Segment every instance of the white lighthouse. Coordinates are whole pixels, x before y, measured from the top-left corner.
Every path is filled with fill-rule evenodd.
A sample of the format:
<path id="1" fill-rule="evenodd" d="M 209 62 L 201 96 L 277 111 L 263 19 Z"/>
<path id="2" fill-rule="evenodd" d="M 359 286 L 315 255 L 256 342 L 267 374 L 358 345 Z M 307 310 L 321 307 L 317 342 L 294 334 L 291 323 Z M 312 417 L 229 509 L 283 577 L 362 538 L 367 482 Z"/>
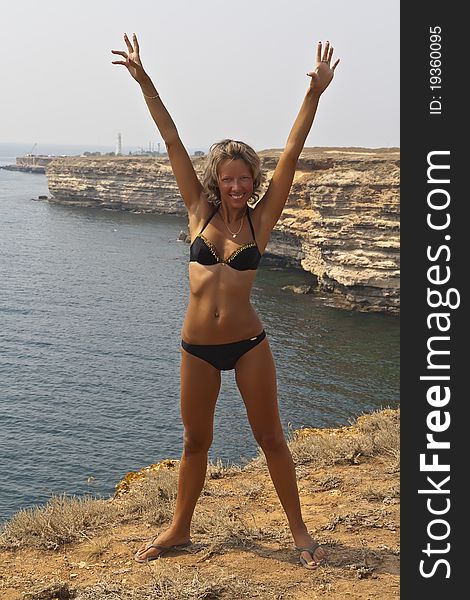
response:
<path id="1" fill-rule="evenodd" d="M 117 137 L 117 141 L 115 155 L 118 156 L 122 155 L 122 140 L 121 133 L 119 132 Z"/>

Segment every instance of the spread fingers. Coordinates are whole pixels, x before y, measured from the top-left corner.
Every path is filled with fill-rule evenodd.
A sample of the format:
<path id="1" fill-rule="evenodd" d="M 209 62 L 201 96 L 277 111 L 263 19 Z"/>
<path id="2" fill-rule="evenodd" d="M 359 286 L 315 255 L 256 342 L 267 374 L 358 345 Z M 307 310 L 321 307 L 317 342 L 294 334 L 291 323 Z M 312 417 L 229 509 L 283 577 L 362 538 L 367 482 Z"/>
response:
<path id="1" fill-rule="evenodd" d="M 128 52 L 131 53 L 133 52 L 133 48 L 131 44 L 127 35 L 128 34 L 124 34 L 124 40 L 128 49 Z"/>

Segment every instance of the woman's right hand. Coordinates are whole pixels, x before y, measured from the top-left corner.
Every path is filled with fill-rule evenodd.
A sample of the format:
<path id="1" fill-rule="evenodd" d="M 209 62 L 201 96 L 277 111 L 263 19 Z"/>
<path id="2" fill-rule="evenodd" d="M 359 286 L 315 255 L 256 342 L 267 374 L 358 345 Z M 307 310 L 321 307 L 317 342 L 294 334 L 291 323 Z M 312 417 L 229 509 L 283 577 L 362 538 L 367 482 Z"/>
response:
<path id="1" fill-rule="evenodd" d="M 124 65 L 128 70 L 132 77 L 141 85 L 148 77 L 143 68 L 139 53 L 139 46 L 136 34 L 134 32 L 133 37 L 133 46 L 125 33 L 124 38 L 128 51 L 128 52 L 113 50 L 110 52 L 121 56 L 126 60 L 112 61 L 112 64 L 117 64 Z"/>

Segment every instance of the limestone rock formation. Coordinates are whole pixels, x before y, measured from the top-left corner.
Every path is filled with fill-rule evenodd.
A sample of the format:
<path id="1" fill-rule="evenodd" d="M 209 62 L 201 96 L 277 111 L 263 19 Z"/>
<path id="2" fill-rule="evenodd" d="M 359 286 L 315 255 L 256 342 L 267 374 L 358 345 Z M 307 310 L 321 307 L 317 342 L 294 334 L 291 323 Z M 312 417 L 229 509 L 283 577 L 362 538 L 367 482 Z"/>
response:
<path id="1" fill-rule="evenodd" d="M 301 155 L 288 202 L 272 235 L 268 250 L 280 252 L 291 261 L 317 276 L 320 287 L 325 290 L 340 293 L 345 305 L 357 309 L 398 314 L 400 302 L 399 205 L 399 151 L 395 149 L 374 150 L 357 148 L 306 149 Z M 268 178 L 276 164 L 270 151 L 267 162 Z"/>
<path id="2" fill-rule="evenodd" d="M 265 252 L 283 259 L 286 264 L 304 269 L 316 276 L 320 289 L 333 293 L 342 306 L 352 309 L 398 314 L 400 302 L 399 263 L 399 149 L 335 148 L 307 148 L 301 154 L 288 201 Z M 141 157 L 69 157 L 55 160 L 46 167 L 52 201 L 143 212 L 186 214 L 168 159 Z M 259 153 L 269 182 L 281 150 L 266 150 Z M 203 167 L 203 159 L 197 157 L 193 162 L 199 174 Z"/>
<path id="3" fill-rule="evenodd" d="M 186 214 L 168 159 L 157 159 L 149 157 L 68 157 L 55 160 L 47 166 L 46 172 L 48 179 L 49 189 L 53 196 L 53 201 L 69 204 L 73 203 L 85 206 L 93 206 L 146 212 Z"/>

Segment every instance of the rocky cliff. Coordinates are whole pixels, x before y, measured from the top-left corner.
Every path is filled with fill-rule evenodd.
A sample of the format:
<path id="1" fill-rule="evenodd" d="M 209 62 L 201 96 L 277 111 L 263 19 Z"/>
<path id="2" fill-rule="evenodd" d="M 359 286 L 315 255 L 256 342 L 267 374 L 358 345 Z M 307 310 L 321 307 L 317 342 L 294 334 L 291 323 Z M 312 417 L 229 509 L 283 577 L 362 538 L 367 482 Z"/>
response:
<path id="1" fill-rule="evenodd" d="M 333 148 L 309 148 L 301 154 L 289 199 L 267 247 L 267 252 L 284 260 L 286 264 L 302 268 L 315 276 L 320 289 L 332 293 L 344 307 L 360 310 L 398 314 L 400 302 L 399 263 L 399 149 Z M 52 201 L 143 212 L 186 214 L 167 158 L 138 157 L 88 157 L 56 159 L 46 167 Z M 280 155 L 280 150 L 265 150 L 260 153 L 268 182 Z M 203 159 L 194 160 L 196 171 L 202 171 Z"/>
<path id="2" fill-rule="evenodd" d="M 46 169 L 49 189 L 53 196 L 53 201 L 62 203 L 147 212 L 185 214 L 185 208 L 180 196 L 168 159 L 157 159 L 149 157 L 68 157 L 55 160 Z"/>

